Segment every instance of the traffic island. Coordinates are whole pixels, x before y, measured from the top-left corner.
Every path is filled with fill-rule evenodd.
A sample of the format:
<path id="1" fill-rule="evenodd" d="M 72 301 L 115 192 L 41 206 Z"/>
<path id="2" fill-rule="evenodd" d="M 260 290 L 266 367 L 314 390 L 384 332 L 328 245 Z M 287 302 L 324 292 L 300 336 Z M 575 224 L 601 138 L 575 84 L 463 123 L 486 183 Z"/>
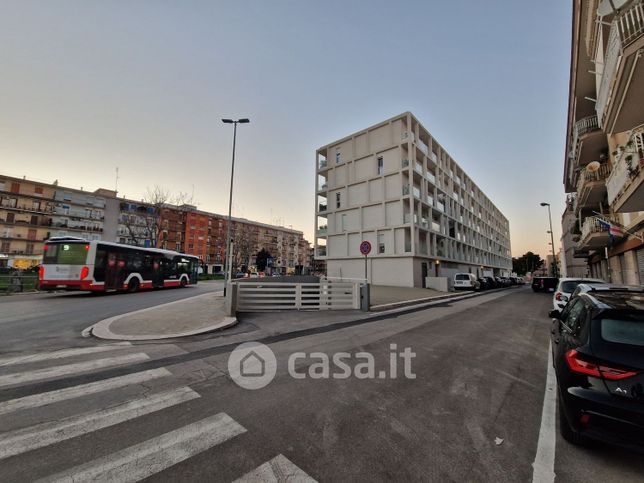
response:
<path id="1" fill-rule="evenodd" d="M 169 339 L 191 336 L 225 329 L 238 323 L 236 317 L 226 316 L 225 305 L 225 298 L 220 295 L 208 293 L 112 317 L 103 320 L 83 330 L 83 336 L 92 336 L 103 339 L 133 341 Z"/>

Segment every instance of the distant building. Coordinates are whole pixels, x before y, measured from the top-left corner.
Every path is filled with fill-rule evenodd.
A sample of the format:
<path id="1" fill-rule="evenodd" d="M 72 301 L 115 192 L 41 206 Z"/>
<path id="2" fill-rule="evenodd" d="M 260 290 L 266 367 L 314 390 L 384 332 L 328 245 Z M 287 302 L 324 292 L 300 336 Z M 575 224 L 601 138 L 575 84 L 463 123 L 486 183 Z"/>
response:
<path id="1" fill-rule="evenodd" d="M 426 276 L 452 276 L 457 272 L 509 276 L 512 269 L 509 223 L 500 211 L 411 113 L 407 112 L 321 147 L 316 151 L 316 210 L 315 259 L 326 261 L 327 276 L 360 279 L 365 278 L 365 263 L 360 251 L 361 241 L 369 241 L 372 247 L 368 259 L 368 279 L 375 284 L 424 287 Z"/>
<path id="2" fill-rule="evenodd" d="M 566 206 L 561 221 L 562 226 L 560 268 L 561 275 L 567 277 L 589 277 L 589 269 L 585 258 L 577 256 L 577 247 L 581 234 L 578 223 L 578 220 L 574 212 L 574 208 L 576 195 L 568 195 Z"/>
<path id="3" fill-rule="evenodd" d="M 0 175 L 0 264 L 13 266 L 17 260 L 22 267 L 39 264 L 42 258 L 44 241 L 54 236 L 73 236 L 91 240 L 103 240 L 141 246 L 164 248 L 198 256 L 209 273 L 222 271 L 226 257 L 227 216 L 199 210 L 194 206 L 186 204 L 178 206 L 167 204 L 158 207 L 148 203 L 118 197 L 115 191 L 101 188 L 93 192 L 62 187 L 57 185 Z M 309 265 L 309 245 L 301 231 L 233 217 L 232 237 L 244 237 L 245 248 L 237 268 L 253 266 L 258 252 L 264 247 L 271 255 L 271 270 L 280 273 L 300 272 Z"/>

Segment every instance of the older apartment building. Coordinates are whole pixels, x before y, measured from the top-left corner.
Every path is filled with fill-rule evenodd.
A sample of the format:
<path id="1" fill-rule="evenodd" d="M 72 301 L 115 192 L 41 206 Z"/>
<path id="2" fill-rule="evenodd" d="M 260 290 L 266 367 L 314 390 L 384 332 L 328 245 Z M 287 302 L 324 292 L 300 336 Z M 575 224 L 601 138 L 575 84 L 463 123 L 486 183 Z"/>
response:
<path id="1" fill-rule="evenodd" d="M 619 10 L 613 10 L 611 2 L 594 0 L 573 0 L 572 50 L 566 152 L 564 167 L 564 185 L 572 205 L 573 221 L 565 221 L 561 228 L 572 235 L 563 248 L 587 264 L 591 275 L 618 283 L 644 283 L 644 250 L 642 240 L 644 216 L 644 101 L 644 5 L 641 0 L 621 2 Z"/>
<path id="2" fill-rule="evenodd" d="M 365 279 L 365 261 L 359 250 L 362 241 L 370 241 L 372 248 L 367 261 L 369 282 L 376 284 L 424 287 L 427 276 L 451 276 L 457 272 L 508 275 L 511 270 L 509 222 L 443 148 L 409 111 L 320 148 L 316 153 L 316 219 L 315 258 L 326 262 L 327 276 L 334 277 Z"/>
<path id="3" fill-rule="evenodd" d="M 0 264 L 23 267 L 39 264 L 42 258 L 44 241 L 55 236 L 73 236 L 91 240 L 103 240 L 142 246 L 154 246 L 178 251 L 198 256 L 211 272 L 222 270 L 225 258 L 227 219 L 224 215 L 197 210 L 195 206 L 186 204 L 178 206 L 167 204 L 157 207 L 144 202 L 117 197 L 116 191 L 101 188 L 91 192 L 31 180 L 0 175 Z M 309 244 L 304 238 L 302 232 L 285 227 L 265 224 L 245 219 L 233 218 L 233 239 L 237 238 L 243 249 L 236 252 L 238 268 L 254 266 L 256 253 L 265 248 L 273 258 L 272 271 L 287 273 L 310 265 Z"/>

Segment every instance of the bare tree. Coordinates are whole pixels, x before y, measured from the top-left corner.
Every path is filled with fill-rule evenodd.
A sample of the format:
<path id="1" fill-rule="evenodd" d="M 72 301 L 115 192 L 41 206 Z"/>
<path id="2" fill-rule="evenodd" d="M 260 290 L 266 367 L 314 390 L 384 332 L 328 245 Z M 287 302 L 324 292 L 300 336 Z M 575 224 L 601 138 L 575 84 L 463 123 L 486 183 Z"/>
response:
<path id="1" fill-rule="evenodd" d="M 234 223 L 232 234 L 233 247 L 232 254 L 233 255 L 232 266 L 234 273 L 244 267 L 248 268 L 251 258 L 255 251 L 255 247 L 252 238 L 251 233 L 252 231 L 240 223 Z"/>
<path id="2" fill-rule="evenodd" d="M 129 210 L 129 213 L 122 217 L 122 223 L 126 228 L 129 237 L 136 246 L 144 246 L 147 239 L 152 247 L 158 247 L 161 237 L 163 219 L 162 214 L 163 207 L 169 207 L 173 205 L 180 205 L 191 204 L 192 200 L 186 193 L 180 192 L 177 196 L 172 196 L 169 190 L 160 186 L 156 185 L 152 188 L 147 188 L 146 193 L 141 203 L 133 210 Z M 124 211 L 125 202 L 121 204 L 121 210 Z"/>

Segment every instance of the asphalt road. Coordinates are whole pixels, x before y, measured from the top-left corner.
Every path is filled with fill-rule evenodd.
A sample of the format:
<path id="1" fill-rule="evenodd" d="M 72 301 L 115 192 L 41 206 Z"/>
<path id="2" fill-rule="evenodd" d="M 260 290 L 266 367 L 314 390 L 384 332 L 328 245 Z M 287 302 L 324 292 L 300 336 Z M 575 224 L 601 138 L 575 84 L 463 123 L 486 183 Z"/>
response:
<path id="1" fill-rule="evenodd" d="M 0 354 L 30 350 L 48 350 L 96 343 L 79 338 L 80 331 L 96 322 L 109 317 L 209 292 L 223 290 L 223 282 L 204 282 L 183 288 L 143 291 L 136 293 L 118 293 L 96 294 L 85 292 L 41 293 L 0 296 Z"/>
<path id="2" fill-rule="evenodd" d="M 37 352 L 31 360 L 0 361 L 0 481 L 26 481 L 50 476 L 111 481 L 232 481 L 245 475 L 252 481 L 286 480 L 287 475 L 309 476 L 320 481 L 531 481 L 540 432 L 546 380 L 550 322 L 546 315 L 552 295 L 532 293 L 528 288 L 494 293 L 403 315 L 301 336 L 295 332 L 273 339 L 269 346 L 277 357 L 276 376 L 265 388 L 254 390 L 241 389 L 227 375 L 231 336 L 223 335 L 171 343 L 116 346 L 95 345 L 101 352 L 58 357 Z M 600 444 L 577 449 L 560 438 L 553 427 L 544 429 L 557 435 L 552 471 L 558 481 L 643 481 L 644 457 Z M 397 354 L 408 348 L 415 354 L 409 368 L 416 378 L 406 378 L 400 356 L 395 378 L 292 378 L 287 361 L 295 352 L 323 352 L 331 358 L 340 350 L 350 353 L 349 367 L 354 371 L 358 352 L 372 354 L 376 370 L 389 372 L 393 343 Z M 118 369 L 98 371 L 86 365 L 111 356 L 122 359 Z M 304 357 L 293 365 L 298 374 L 307 374 L 319 358 Z M 143 379 L 115 387 L 122 375 Z M 254 327 L 243 319 L 238 329 L 253 333 Z M 62 374 L 74 363 L 73 374 L 82 374 L 81 379 Z"/>

